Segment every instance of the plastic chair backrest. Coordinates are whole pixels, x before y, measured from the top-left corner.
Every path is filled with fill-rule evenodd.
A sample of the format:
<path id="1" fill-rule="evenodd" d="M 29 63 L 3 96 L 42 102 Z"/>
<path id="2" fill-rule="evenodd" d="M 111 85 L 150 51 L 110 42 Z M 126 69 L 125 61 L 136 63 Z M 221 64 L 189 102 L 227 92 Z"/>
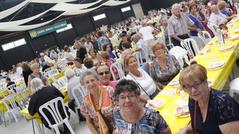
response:
<path id="1" fill-rule="evenodd" d="M 216 35 L 216 29 L 219 27 L 214 24 L 210 23 L 207 24 L 207 25 L 209 29 L 213 32 L 214 35 Z"/>
<path id="2" fill-rule="evenodd" d="M 125 77 L 123 69 L 122 65 L 123 66 L 121 63 L 117 62 L 116 62 L 114 63 L 110 66 L 110 71 L 112 75 L 114 80 L 116 80 L 121 79 Z M 117 76 L 118 74 L 118 78 Z"/>
<path id="3" fill-rule="evenodd" d="M 134 55 L 137 60 L 139 68 L 143 63 L 143 59 L 141 53 L 142 52 L 135 52 L 134 51 L 133 55 L 133 57 Z"/>
<path id="4" fill-rule="evenodd" d="M 61 125 L 64 121 L 66 118 L 68 121 L 68 115 L 65 108 L 63 101 L 63 98 L 59 97 L 56 98 L 51 100 L 47 102 L 39 107 L 39 111 L 40 113 L 47 122 L 50 127 L 52 127 L 56 125 L 57 126 Z M 53 119 L 55 123 L 56 124 L 52 124 L 50 120 L 49 121 L 49 117 L 47 117 L 46 113 L 50 113 L 50 115 Z M 64 113 L 60 113 L 59 109 L 59 105 L 58 105 L 59 103 L 62 108 Z M 62 117 L 62 114 L 64 114 L 65 118 Z"/>
<path id="5" fill-rule="evenodd" d="M 190 56 L 194 56 L 199 53 L 199 49 L 195 40 L 190 38 L 186 39 L 184 39 L 184 40 L 180 42 L 181 46 L 188 51 L 189 55 Z"/>
<path id="6" fill-rule="evenodd" d="M 74 99 L 76 103 L 78 108 L 80 108 L 82 106 L 84 97 L 85 97 L 86 93 L 83 87 L 79 84 L 80 85 L 75 86 L 72 90 L 72 94 Z"/>
<path id="7" fill-rule="evenodd" d="M 14 109 L 18 109 L 18 107 L 16 103 L 14 98 L 15 96 L 15 94 L 10 94 L 6 96 L 2 99 L 2 101 L 4 105 L 8 112 L 9 111 L 10 111 Z M 11 106 L 11 107 L 8 105 L 9 103 Z"/>
<path id="8" fill-rule="evenodd" d="M 205 44 L 206 44 L 211 41 L 211 35 L 206 31 L 202 31 L 202 33 L 198 33 L 198 37 L 202 39 Z"/>
<path id="9" fill-rule="evenodd" d="M 169 54 L 174 56 L 178 61 L 181 67 L 183 67 L 184 63 L 183 60 L 183 58 L 187 61 L 185 62 L 189 62 L 188 59 L 188 55 L 186 54 L 188 54 L 187 50 L 183 49 L 182 47 L 176 46 L 174 47 L 173 48 L 169 50 Z"/>

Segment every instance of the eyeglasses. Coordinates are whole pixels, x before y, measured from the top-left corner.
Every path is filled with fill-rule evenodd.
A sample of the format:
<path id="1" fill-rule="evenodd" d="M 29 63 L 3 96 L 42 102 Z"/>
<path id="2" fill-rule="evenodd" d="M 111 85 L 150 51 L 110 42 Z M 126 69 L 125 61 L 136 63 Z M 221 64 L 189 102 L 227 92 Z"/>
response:
<path id="1" fill-rule="evenodd" d="M 185 86 L 184 84 L 183 89 L 183 90 L 187 92 L 191 92 L 192 88 L 196 89 L 200 89 L 198 88 L 206 81 L 202 81 L 204 82 L 201 82 L 193 84 L 193 86 Z"/>
<path id="2" fill-rule="evenodd" d="M 102 75 L 107 74 L 105 75 L 109 74 L 109 71 L 104 71 L 106 72 L 101 72 L 97 74 Z"/>
<path id="3" fill-rule="evenodd" d="M 121 95 L 119 96 L 119 100 L 121 100 L 125 101 L 127 97 L 129 101 L 130 100 L 131 100 L 135 97 L 137 96 L 134 94 L 130 94 L 126 96 Z"/>

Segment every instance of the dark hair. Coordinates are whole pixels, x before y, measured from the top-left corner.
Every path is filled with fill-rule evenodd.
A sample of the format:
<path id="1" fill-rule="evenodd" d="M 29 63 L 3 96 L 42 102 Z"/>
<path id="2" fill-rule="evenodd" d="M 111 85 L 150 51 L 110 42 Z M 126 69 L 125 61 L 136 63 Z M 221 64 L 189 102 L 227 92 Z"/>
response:
<path id="1" fill-rule="evenodd" d="M 123 42 L 122 44 L 122 48 L 123 47 L 127 49 L 131 48 L 131 43 L 129 42 Z"/>
<path id="2" fill-rule="evenodd" d="M 140 90 L 137 84 L 132 80 L 122 79 L 124 80 L 120 80 L 116 86 L 114 93 L 114 96 L 117 100 L 118 98 L 118 97 L 122 92 L 126 91 L 130 92 L 134 92 L 136 96 L 140 96 Z"/>
<path id="3" fill-rule="evenodd" d="M 82 60 L 79 58 L 75 58 L 74 61 L 76 61 L 82 64 Z"/>
<path id="4" fill-rule="evenodd" d="M 11 80 L 8 76 L 6 79 L 7 81 L 11 81 Z"/>
<path id="5" fill-rule="evenodd" d="M 91 68 L 94 66 L 93 60 L 90 58 L 85 58 L 83 61 L 84 64 L 86 68 L 90 69 Z"/>
<path id="6" fill-rule="evenodd" d="M 107 47 L 109 44 L 107 43 L 106 45 L 105 43 L 102 47 L 104 52 L 105 50 L 106 52 Z"/>

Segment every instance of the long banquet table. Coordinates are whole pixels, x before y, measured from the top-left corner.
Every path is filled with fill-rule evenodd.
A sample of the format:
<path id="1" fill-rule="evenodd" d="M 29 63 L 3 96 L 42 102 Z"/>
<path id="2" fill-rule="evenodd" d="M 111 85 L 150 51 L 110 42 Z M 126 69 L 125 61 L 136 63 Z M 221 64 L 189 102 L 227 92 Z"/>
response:
<path id="1" fill-rule="evenodd" d="M 239 32 L 239 21 L 238 19 L 234 19 L 231 23 L 230 27 L 228 27 L 229 31 L 229 36 L 234 37 L 236 38 L 234 39 L 227 39 L 225 42 L 224 48 L 232 45 L 234 47 L 228 50 L 224 51 L 221 50 L 222 46 L 217 42 L 216 38 L 213 38 L 211 42 L 210 42 L 203 48 L 199 54 L 194 57 L 198 64 L 200 64 L 208 68 L 212 62 L 219 61 L 219 62 L 223 62 L 225 63 L 223 67 L 219 69 L 213 70 L 209 70 L 207 69 L 207 72 L 208 80 L 212 82 L 212 88 L 219 90 L 222 90 L 231 73 L 236 60 L 238 56 L 238 47 L 239 37 L 237 32 Z M 164 99 L 164 105 L 160 108 L 156 109 L 161 114 L 168 124 L 173 134 L 177 133 L 179 130 L 187 126 L 190 122 L 190 117 L 179 117 L 175 116 L 175 111 L 178 106 L 184 104 L 182 103 L 187 104 L 188 99 L 188 95 L 186 93 L 185 96 L 176 93 L 176 91 L 181 87 L 178 85 L 171 86 L 167 85 L 155 98 L 156 99 Z M 172 81 L 174 82 L 178 82 L 179 76 L 178 74 Z"/>

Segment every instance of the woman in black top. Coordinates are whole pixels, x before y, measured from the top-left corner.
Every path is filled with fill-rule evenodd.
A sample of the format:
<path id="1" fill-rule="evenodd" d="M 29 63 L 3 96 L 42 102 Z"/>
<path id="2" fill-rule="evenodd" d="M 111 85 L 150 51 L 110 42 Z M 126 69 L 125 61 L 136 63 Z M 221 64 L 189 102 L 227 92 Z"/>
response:
<path id="1" fill-rule="evenodd" d="M 239 134 L 239 105 L 233 98 L 226 94 L 221 91 L 219 91 L 212 89 L 208 86 L 207 77 L 207 70 L 201 65 L 197 64 L 193 64 L 184 69 L 180 74 L 179 81 L 185 92 L 186 92 L 190 95 L 189 102 L 189 108 L 191 119 L 191 125 L 188 126 L 181 131 L 180 134 L 185 134 L 191 131 L 201 134 Z"/>
<path id="2" fill-rule="evenodd" d="M 28 78 L 31 73 L 32 75 L 32 71 L 29 66 L 25 61 L 22 65 L 23 72 L 21 73 L 23 73 L 24 81 L 27 87 L 28 83 Z"/>

